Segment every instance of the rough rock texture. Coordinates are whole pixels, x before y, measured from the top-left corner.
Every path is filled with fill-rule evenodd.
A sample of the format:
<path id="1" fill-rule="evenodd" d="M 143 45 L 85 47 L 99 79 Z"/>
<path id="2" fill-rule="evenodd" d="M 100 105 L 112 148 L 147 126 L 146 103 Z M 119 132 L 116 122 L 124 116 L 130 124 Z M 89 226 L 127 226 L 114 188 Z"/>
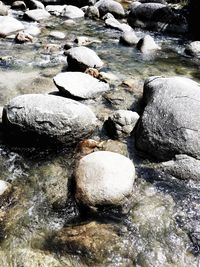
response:
<path id="1" fill-rule="evenodd" d="M 137 133 L 137 143 L 136 141 L 137 148 L 146 152 L 161 160 L 171 159 L 175 154 L 186 154 L 200 159 L 200 112 L 199 114 L 200 106 L 200 88 L 199 84 L 187 78 L 179 77 L 171 77 L 167 78 L 157 77 L 151 77 L 145 81 L 144 88 L 144 103 L 146 106 L 138 126 Z"/>
<path id="2" fill-rule="evenodd" d="M 43 9 L 35 9 L 33 10 L 29 10 L 24 13 L 24 18 L 28 20 L 37 21 L 39 21 L 47 19 L 50 17 L 50 13 Z"/>
<path id="3" fill-rule="evenodd" d="M 64 143 L 73 143 L 91 134 L 95 128 L 96 124 L 96 118 L 93 112 L 86 106 L 76 101 L 69 99 L 51 95 L 31 94 L 19 96 L 13 99 L 4 107 L 3 116 L 3 123 L 8 131 L 8 133 L 12 131 L 16 132 L 25 133 L 31 138 L 31 133 L 35 134 L 39 137 L 50 138 L 56 141 Z M 36 142 L 36 138 L 35 140 L 31 142 Z"/>
<path id="4" fill-rule="evenodd" d="M 114 16 L 118 18 L 119 17 L 124 17 L 125 13 L 123 8 L 121 4 L 113 0 L 102 0 L 98 1 L 95 5 L 99 10 L 100 14 L 100 16 L 104 16 L 106 13 L 110 13 L 114 15 Z"/>
<path id="5" fill-rule="evenodd" d="M 200 58 L 200 41 L 196 41 L 192 42 L 186 46 L 185 51 L 186 54 L 194 57 Z"/>
<path id="6" fill-rule="evenodd" d="M 120 23 L 117 19 L 113 18 L 109 18 L 105 20 L 105 24 L 108 28 L 109 27 L 125 32 L 128 32 L 132 30 L 132 29 L 128 24 L 124 23 Z"/>
<path id="7" fill-rule="evenodd" d="M 164 172 L 173 176 L 180 179 L 189 180 L 189 179 L 193 180 L 200 181 L 200 161 L 186 155 L 176 155 L 175 158 L 175 160 L 171 160 L 166 162 L 164 162 L 161 164 L 161 168 Z"/>
<path id="8" fill-rule="evenodd" d="M 107 130 L 111 137 L 118 138 L 128 137 L 133 130 L 139 118 L 139 117 L 138 113 L 132 111 L 126 110 L 118 110 L 113 113 L 106 122 L 105 125 Z"/>
<path id="9" fill-rule="evenodd" d="M 121 35 L 123 36 L 120 36 L 120 43 L 121 43 L 128 46 L 136 45 L 138 43 L 139 39 L 136 35 L 134 31 L 133 30 L 131 31 L 125 32 Z"/>
<path id="10" fill-rule="evenodd" d="M 78 47 L 72 48 L 66 51 L 68 66 L 69 70 L 77 70 L 84 71 L 88 68 L 100 68 L 103 66 L 103 62 L 102 61 L 94 51 L 86 47 L 83 47 L 82 46 Z"/>
<path id="11" fill-rule="evenodd" d="M 139 40 L 139 42 L 137 44 L 137 48 L 143 53 L 148 53 L 152 51 L 159 50 L 161 49 L 160 46 L 155 43 L 154 39 L 150 35 L 146 35 L 146 36 Z"/>
<path id="12" fill-rule="evenodd" d="M 133 189 L 133 185 L 135 177 L 135 169 L 133 163 L 127 158 L 119 154 L 111 152 L 105 151 L 99 151 L 90 154 L 82 158 L 79 163 L 75 171 L 76 187 L 76 197 L 78 201 L 88 206 L 92 206 L 92 207 L 105 205 L 109 205 L 120 206 L 127 202 L 127 198 L 130 197 L 131 193 Z"/>
<path id="13" fill-rule="evenodd" d="M 70 96 L 80 98 L 82 99 L 93 98 L 104 92 L 109 90 L 110 89 L 108 84 L 100 81 L 97 79 L 87 74 L 80 72 L 68 72 L 64 73 L 60 73 L 54 77 L 54 81 L 59 90 L 63 93 L 70 97 Z"/>
<path id="14" fill-rule="evenodd" d="M 24 29 L 24 27 L 22 23 L 16 19 L 8 16 L 0 16 L 0 37 L 5 37 L 11 34 L 19 31 Z"/>
<path id="15" fill-rule="evenodd" d="M 186 19 L 183 15 L 176 12 L 169 7 L 169 6 L 158 3 L 143 3 L 145 4 L 134 5 L 133 4 L 131 8 L 128 17 L 128 23 L 133 27 L 139 27 L 151 30 L 161 31 L 163 32 L 180 33 L 184 33 L 188 31 L 188 24 Z"/>

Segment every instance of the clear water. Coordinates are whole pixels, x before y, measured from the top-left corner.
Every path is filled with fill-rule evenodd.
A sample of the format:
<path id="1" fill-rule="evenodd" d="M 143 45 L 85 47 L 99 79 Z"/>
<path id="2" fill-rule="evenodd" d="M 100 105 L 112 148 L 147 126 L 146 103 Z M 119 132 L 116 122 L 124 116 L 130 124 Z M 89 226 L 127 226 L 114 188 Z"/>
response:
<path id="1" fill-rule="evenodd" d="M 0 242 L 0 266 L 9 267 L 27 267 L 46 266 L 50 267 L 69 266 L 94 266 L 179 267 L 199 267 L 200 234 L 200 188 L 199 183 L 178 181 L 172 177 L 164 177 L 151 163 L 140 158 L 129 139 L 126 153 L 135 161 L 137 172 L 137 179 L 133 196 L 133 204 L 129 215 L 123 217 L 118 214 L 102 214 L 98 217 L 88 216 L 82 218 L 71 194 L 67 190 L 67 185 L 71 184 L 73 170 L 77 154 L 73 149 L 54 152 L 50 151 L 27 151 L 7 146 L 1 139 L 0 146 L 0 178 L 13 184 L 13 195 L 5 201 L 0 211 Z M 183 52 L 186 41 L 181 38 L 166 36 L 147 32 L 155 37 L 157 43 L 162 46 L 162 50 L 151 56 L 145 56 L 132 47 L 126 47 L 118 43 L 120 32 L 104 27 L 103 21 L 78 20 L 76 26 L 63 27 L 63 19 L 52 17 L 41 25 L 42 33 L 33 44 L 16 45 L 12 39 L 0 39 L 0 105 L 4 105 L 8 100 L 17 95 L 27 93 L 48 93 L 57 90 L 51 78 L 66 67 L 66 59 L 63 55 L 63 48 L 66 42 L 73 41 L 76 36 L 86 36 L 98 39 L 101 43 L 94 43 L 88 47 L 95 50 L 105 63 L 105 71 L 115 74 L 119 79 L 114 85 L 113 96 L 127 98 L 127 107 L 133 101 L 133 106 L 137 107 L 137 103 L 142 91 L 124 89 L 120 84 L 123 80 L 134 79 L 141 83 L 148 77 L 152 75 L 172 76 L 177 75 L 185 76 L 200 81 L 199 61 L 186 57 Z M 96 100 L 85 101 L 94 111 L 101 120 L 100 127 L 104 118 L 111 112 L 123 104 L 110 104 L 103 98 Z M 66 34 L 66 40 L 59 41 L 48 37 L 51 30 L 60 30 Z M 60 45 L 60 51 L 50 54 L 44 47 L 50 43 Z M 64 200 L 56 204 L 52 195 L 52 188 L 58 191 Z M 107 138 L 100 130 L 93 138 Z M 137 30 L 136 34 L 141 37 L 148 33 Z"/>

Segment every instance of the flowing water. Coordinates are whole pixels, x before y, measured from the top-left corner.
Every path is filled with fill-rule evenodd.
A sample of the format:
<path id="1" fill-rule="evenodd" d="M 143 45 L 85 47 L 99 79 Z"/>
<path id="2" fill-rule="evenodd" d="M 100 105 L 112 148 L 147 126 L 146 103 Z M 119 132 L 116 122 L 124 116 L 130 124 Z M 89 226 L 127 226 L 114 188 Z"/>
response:
<path id="1" fill-rule="evenodd" d="M 116 150 L 132 158 L 136 166 L 137 178 L 133 195 L 131 211 L 128 215 L 121 215 L 114 211 L 110 212 L 103 211 L 99 216 L 90 214 L 83 217 L 73 198 L 73 170 L 77 157 L 77 151 L 69 148 L 61 151 L 37 151 L 32 148 L 26 149 L 8 146 L 0 135 L 0 179 L 10 182 L 13 186 L 12 195 L 5 201 L 0 211 L 0 266 L 7 267 L 32 267 L 46 266 L 50 267 L 69 266 L 125 266 L 148 267 L 196 267 L 200 265 L 200 184 L 190 181 L 180 181 L 170 176 L 165 176 L 149 161 L 142 158 L 135 149 L 131 138 L 123 142 L 117 143 L 112 140 L 109 150 Z M 176 75 L 185 76 L 200 82 L 200 61 L 184 56 L 184 46 L 187 41 L 181 38 L 148 32 L 163 49 L 152 55 L 143 55 L 133 47 L 127 47 L 119 44 L 120 32 L 104 27 L 104 23 L 99 20 L 95 21 L 87 19 L 78 20 L 75 26 L 64 26 L 62 18 L 53 17 L 39 25 L 42 34 L 31 44 L 15 44 L 12 39 L 0 39 L 0 105 L 4 105 L 8 100 L 17 95 L 27 93 L 49 93 L 57 90 L 52 80 L 53 76 L 66 68 L 66 58 L 63 54 L 63 48 L 66 43 L 72 41 L 78 36 L 84 36 L 91 37 L 98 41 L 88 46 L 96 51 L 105 63 L 104 71 L 114 73 L 118 79 L 113 82 L 113 91 L 95 100 L 83 101 L 93 109 L 99 119 L 99 130 L 94 134 L 93 139 L 109 139 L 101 129 L 103 122 L 114 109 L 125 108 L 131 108 L 141 112 L 139 103 L 142 93 L 142 85 L 145 78 L 154 75 L 171 76 Z M 49 33 L 53 30 L 58 30 L 66 33 L 66 39 L 61 41 L 50 38 Z M 122 86 L 122 82 L 131 79 L 135 82 L 133 88 Z M 48 44 L 55 44 L 60 47 L 54 52 L 48 50 Z M 139 30 L 135 32 L 140 38 L 148 33 Z M 26 26 L 36 24 L 24 22 Z M 15 16 L 20 17 L 19 11 Z"/>

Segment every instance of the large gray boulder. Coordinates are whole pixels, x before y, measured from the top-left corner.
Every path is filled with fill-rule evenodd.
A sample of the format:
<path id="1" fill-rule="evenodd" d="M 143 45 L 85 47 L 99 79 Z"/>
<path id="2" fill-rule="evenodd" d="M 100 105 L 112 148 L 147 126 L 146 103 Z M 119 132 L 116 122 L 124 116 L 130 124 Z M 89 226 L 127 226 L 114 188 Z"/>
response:
<path id="1" fill-rule="evenodd" d="M 47 19 L 51 16 L 49 12 L 48 12 L 44 9 L 32 9 L 34 10 L 29 10 L 24 13 L 24 19 L 30 20 L 33 21 L 39 21 Z"/>
<path id="2" fill-rule="evenodd" d="M 93 207 L 97 206 L 108 205 L 120 206 L 124 204 L 131 195 L 133 189 L 133 185 L 135 177 L 135 169 L 133 164 L 131 160 L 122 155 L 113 152 L 103 151 L 99 151 L 90 154 L 82 158 L 79 163 L 75 171 L 76 187 L 76 197 L 78 201 L 85 205 Z"/>
<path id="3" fill-rule="evenodd" d="M 66 51 L 68 66 L 69 70 L 77 70 L 84 71 L 88 68 L 100 68 L 103 66 L 103 62 L 102 61 L 94 51 L 86 47 L 81 46 L 79 47 L 72 48 Z"/>
<path id="4" fill-rule="evenodd" d="M 145 108 L 137 129 L 137 133 L 136 144 L 137 148 L 146 152 L 161 160 L 171 159 L 175 154 L 186 154 L 200 159 L 200 85 L 190 79 L 181 77 L 171 77 L 167 78 L 157 77 L 151 77 L 145 81 L 144 88 L 144 100 Z"/>
<path id="5" fill-rule="evenodd" d="M 11 34 L 15 33 L 24 29 L 24 25 L 21 22 L 14 18 L 9 16 L 0 16 L 0 37 L 5 37 Z"/>
<path id="6" fill-rule="evenodd" d="M 64 72 L 66 73 L 61 73 L 57 75 L 53 78 L 54 82 L 60 91 L 64 94 L 70 97 L 73 97 L 83 99 L 93 98 L 97 96 L 110 89 L 108 84 L 104 82 L 102 82 L 97 79 L 92 77 L 91 75 L 80 72 Z"/>
<path id="7" fill-rule="evenodd" d="M 186 46 L 185 51 L 186 54 L 190 56 L 200 58 L 200 41 L 196 41 L 192 42 Z"/>
<path id="8" fill-rule="evenodd" d="M 94 130 L 96 126 L 96 118 L 93 112 L 86 106 L 74 100 L 52 95 L 32 94 L 17 96 L 4 106 L 3 115 L 3 124 L 7 131 L 14 134 L 18 133 L 24 134 L 31 138 L 31 133 L 44 140 L 52 139 L 59 143 L 74 143 L 90 135 Z M 32 142 L 35 142 L 35 138 Z"/>
<path id="9" fill-rule="evenodd" d="M 150 30 L 166 32 L 177 33 L 184 33 L 188 31 L 188 24 L 186 19 L 180 12 L 176 11 L 175 11 L 167 5 L 162 4 L 158 3 L 143 3 L 145 4 L 132 5 L 128 16 L 128 22 L 134 29 L 134 27 L 138 27 Z"/>
<path id="10" fill-rule="evenodd" d="M 123 6 L 119 3 L 117 1 L 111 0 L 99 0 L 95 5 L 99 10 L 100 15 L 101 17 L 105 15 L 106 13 L 110 13 L 114 15 L 117 18 L 123 17 L 125 16 L 125 12 Z"/>

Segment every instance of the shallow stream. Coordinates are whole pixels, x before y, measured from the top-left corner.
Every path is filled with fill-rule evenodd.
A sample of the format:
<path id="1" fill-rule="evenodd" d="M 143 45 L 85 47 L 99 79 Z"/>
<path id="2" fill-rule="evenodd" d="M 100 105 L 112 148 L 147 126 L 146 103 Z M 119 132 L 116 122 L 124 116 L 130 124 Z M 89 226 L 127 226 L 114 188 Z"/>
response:
<path id="1" fill-rule="evenodd" d="M 104 210 L 99 216 L 93 215 L 82 216 L 73 198 L 73 194 L 69 193 L 66 187 L 73 188 L 73 170 L 77 157 L 77 150 L 68 148 L 61 151 L 36 151 L 32 149 L 20 149 L 16 147 L 9 147 L 1 137 L 0 146 L 0 179 L 10 182 L 13 186 L 13 194 L 0 209 L 0 266 L 7 267 L 33 267 L 46 266 L 50 267 L 71 266 L 121 266 L 150 267 L 200 267 L 200 184 L 190 181 L 180 181 L 171 176 L 166 177 L 156 169 L 156 165 L 135 150 L 132 138 L 120 142 L 116 141 L 105 142 L 105 149 L 119 152 L 128 156 L 133 159 L 137 172 L 137 178 L 132 201 L 133 205 L 129 214 L 125 216 L 121 215 L 114 211 L 108 213 Z M 95 100 L 83 101 L 93 109 L 99 119 L 99 130 L 92 137 L 97 140 L 105 140 L 109 139 L 102 128 L 103 122 L 114 109 L 133 109 L 140 113 L 141 109 L 139 103 L 141 98 L 144 79 L 150 76 L 171 76 L 178 75 L 188 77 L 200 82 L 200 62 L 185 56 L 184 49 L 187 39 L 148 32 L 163 49 L 152 55 L 142 55 L 136 48 L 124 46 L 119 43 L 120 32 L 105 27 L 103 22 L 99 20 L 82 19 L 76 21 L 76 25 L 68 26 L 63 25 L 64 19 L 51 16 L 49 20 L 40 24 L 41 33 L 32 44 L 15 44 L 12 39 L 0 39 L 0 105 L 3 106 L 10 99 L 19 94 L 32 93 L 49 93 L 57 90 L 52 79 L 54 75 L 66 69 L 66 58 L 63 54 L 63 47 L 67 42 L 71 42 L 78 36 L 84 36 L 91 37 L 98 41 L 88 46 L 97 52 L 100 57 L 105 63 L 104 71 L 113 74 L 118 78 L 111 83 L 114 90 Z M 62 40 L 51 39 L 48 34 L 53 30 L 58 30 L 66 33 L 66 39 Z M 59 46 L 57 50 L 53 52 L 48 50 L 48 44 L 55 44 Z M 148 33 L 139 30 L 135 32 L 140 38 Z M 127 86 L 122 83 L 131 79 L 132 86 Z M 20 12 L 16 12 L 16 17 L 20 18 Z M 25 26 L 31 23 L 24 22 Z"/>

